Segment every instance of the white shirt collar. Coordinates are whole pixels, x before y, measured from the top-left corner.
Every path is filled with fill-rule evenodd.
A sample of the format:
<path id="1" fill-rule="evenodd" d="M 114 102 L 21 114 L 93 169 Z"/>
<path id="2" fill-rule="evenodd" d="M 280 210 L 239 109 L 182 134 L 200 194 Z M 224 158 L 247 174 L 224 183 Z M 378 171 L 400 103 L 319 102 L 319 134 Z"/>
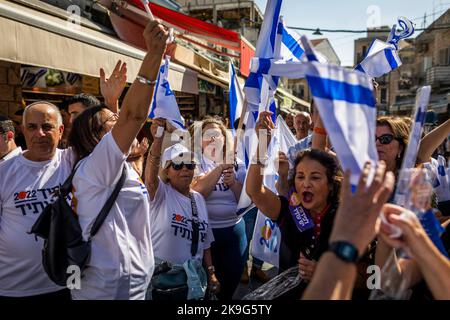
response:
<path id="1" fill-rule="evenodd" d="M 21 147 L 18 147 L 14 149 L 1 159 L 0 158 L 0 163 L 10 159 L 21 154 L 22 152 L 22 151 Z"/>

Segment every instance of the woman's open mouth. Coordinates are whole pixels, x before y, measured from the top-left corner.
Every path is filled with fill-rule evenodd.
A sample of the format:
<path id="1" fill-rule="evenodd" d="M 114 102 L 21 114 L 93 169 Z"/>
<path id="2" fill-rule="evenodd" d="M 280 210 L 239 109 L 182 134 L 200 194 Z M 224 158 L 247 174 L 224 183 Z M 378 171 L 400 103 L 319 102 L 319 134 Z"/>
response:
<path id="1" fill-rule="evenodd" d="M 313 201 L 313 197 L 314 197 L 313 193 L 309 192 L 310 191 L 306 191 L 302 193 L 302 202 L 307 204 L 312 202 Z"/>

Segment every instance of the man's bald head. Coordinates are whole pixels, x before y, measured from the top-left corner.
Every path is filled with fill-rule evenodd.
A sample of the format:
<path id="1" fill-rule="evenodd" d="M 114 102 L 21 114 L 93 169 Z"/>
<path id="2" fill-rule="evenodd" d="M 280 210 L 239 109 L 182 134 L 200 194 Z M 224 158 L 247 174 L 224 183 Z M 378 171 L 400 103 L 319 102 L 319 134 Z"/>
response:
<path id="1" fill-rule="evenodd" d="M 61 113 L 58 107 L 55 105 L 49 102 L 45 101 L 40 101 L 30 104 L 24 109 L 22 123 L 24 126 L 26 122 L 26 117 L 27 113 L 31 110 L 35 110 L 39 112 L 48 113 L 55 113 L 57 121 L 57 123 L 56 123 L 58 127 L 62 125 L 63 121 Z"/>
<path id="2" fill-rule="evenodd" d="M 64 131 L 64 127 L 61 114 L 59 110 L 54 104 L 44 101 L 38 101 L 26 107 L 23 114 L 23 131 L 28 149 L 24 154 L 27 159 L 33 161 L 46 161 L 52 159 L 56 151 L 59 142 Z"/>

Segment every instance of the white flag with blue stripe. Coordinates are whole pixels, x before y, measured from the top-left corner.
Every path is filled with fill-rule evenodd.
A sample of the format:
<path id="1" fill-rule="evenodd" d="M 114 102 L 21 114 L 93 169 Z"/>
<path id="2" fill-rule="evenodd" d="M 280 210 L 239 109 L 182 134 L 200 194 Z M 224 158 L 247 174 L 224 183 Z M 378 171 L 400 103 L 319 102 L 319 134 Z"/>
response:
<path id="1" fill-rule="evenodd" d="M 279 21 L 277 33 L 279 38 L 280 36 L 281 38 L 279 41 L 280 45 L 279 54 L 278 56 L 282 59 L 288 61 L 300 61 L 304 51 L 300 44 L 300 35 L 295 31 L 290 29 L 285 26 L 281 16 Z"/>
<path id="2" fill-rule="evenodd" d="M 373 93 L 373 86 L 370 78 L 363 73 L 347 70 L 338 66 L 322 64 L 315 62 L 309 62 L 311 67 L 306 76 L 307 80 L 322 120 L 338 158 L 344 170 L 351 170 L 351 185 L 356 186 L 365 163 L 370 161 L 374 166 L 378 160 L 375 141 L 376 108 Z M 372 175 L 367 183 L 371 182 Z"/>
<path id="3" fill-rule="evenodd" d="M 282 1 L 283 0 L 268 0 L 267 2 L 263 21 L 258 39 L 255 50 L 255 56 L 262 58 L 274 58 L 274 55 L 278 30 L 278 25 Z M 263 75 L 258 72 L 250 72 L 244 87 L 244 91 L 246 96 L 246 100 L 252 105 L 259 106 L 261 102 L 261 91 L 263 83 Z M 278 77 L 273 77 L 269 81 L 273 84 L 278 84 Z"/>
<path id="4" fill-rule="evenodd" d="M 244 119 L 245 123 L 245 129 L 244 133 L 241 137 L 238 142 L 238 152 L 237 157 L 245 163 L 246 169 L 248 169 L 251 163 L 252 158 L 256 151 L 258 144 L 258 138 L 255 131 L 255 126 L 258 115 L 258 111 L 252 111 L 247 111 Z M 236 214 L 239 216 L 244 214 L 254 206 L 250 198 L 245 191 L 246 187 L 247 179 L 247 175 L 246 175 L 240 197 L 238 203 L 237 210 Z"/>
<path id="5" fill-rule="evenodd" d="M 407 203 L 406 202 L 408 197 L 410 176 L 408 176 L 409 173 L 404 170 L 414 168 L 417 157 L 417 155 L 420 145 L 421 136 L 422 132 L 431 91 L 431 86 L 425 86 L 417 90 L 414 115 L 414 122 L 410 133 L 408 146 L 406 147 L 400 172 L 399 181 L 397 185 L 394 201 L 398 205 L 406 207 Z"/>
<path id="6" fill-rule="evenodd" d="M 387 42 L 375 39 L 371 45 L 365 57 L 362 62 L 355 66 L 355 70 L 361 71 L 373 78 L 382 76 L 398 68 L 402 63 L 398 54 L 398 43 L 401 39 L 405 39 L 411 36 L 414 32 L 414 24 L 408 19 L 403 17 L 399 17 L 398 22 L 402 30 L 397 32 L 395 24 L 392 28 L 389 36 Z"/>
<path id="7" fill-rule="evenodd" d="M 242 90 L 237 78 L 236 74 L 235 69 L 231 61 L 229 61 L 229 95 L 230 117 L 230 125 L 233 131 L 233 134 L 235 134 L 235 129 L 234 124 L 236 120 L 240 118 L 242 113 L 243 105 L 244 100 Z"/>
<path id="8" fill-rule="evenodd" d="M 398 55 L 396 47 L 392 44 L 388 43 L 375 39 L 370 47 L 366 56 L 361 63 L 358 64 L 354 69 L 365 73 L 369 76 L 373 78 L 379 77 L 392 71 L 399 67 L 402 63 Z"/>
<path id="9" fill-rule="evenodd" d="M 279 252 L 281 240 L 281 233 L 277 224 L 258 211 L 253 236 L 251 255 L 254 257 L 278 267 L 279 265 Z M 289 128 L 284 121 L 281 116 L 278 116 L 276 129 L 274 130 L 271 141 L 268 148 L 268 156 L 269 154 L 268 164 L 264 171 L 264 178 L 263 182 L 265 186 L 273 192 L 277 194 L 276 185 L 278 178 L 278 173 L 276 160 L 278 156 L 278 152 L 281 151 L 287 154 L 289 147 L 296 143 L 296 139 Z"/>
<path id="10" fill-rule="evenodd" d="M 177 129 L 186 130 L 184 118 L 182 117 L 174 94 L 172 90 L 168 81 L 168 77 L 170 61 L 170 57 L 166 57 L 165 62 L 160 68 L 152 103 L 151 110 L 149 116 L 150 119 L 157 118 L 164 118 L 172 125 Z"/>

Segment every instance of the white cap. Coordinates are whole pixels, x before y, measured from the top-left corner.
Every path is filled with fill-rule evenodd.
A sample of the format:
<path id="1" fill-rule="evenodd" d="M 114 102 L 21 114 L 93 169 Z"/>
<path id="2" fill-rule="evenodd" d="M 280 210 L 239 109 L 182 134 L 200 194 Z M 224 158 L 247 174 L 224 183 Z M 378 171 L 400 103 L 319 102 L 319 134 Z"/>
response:
<path id="1" fill-rule="evenodd" d="M 162 157 L 162 167 L 165 168 L 168 161 L 179 163 L 183 162 L 187 163 L 191 163 L 192 161 L 192 154 L 185 146 L 180 143 L 177 143 L 173 145 L 165 149 L 165 150 Z"/>

